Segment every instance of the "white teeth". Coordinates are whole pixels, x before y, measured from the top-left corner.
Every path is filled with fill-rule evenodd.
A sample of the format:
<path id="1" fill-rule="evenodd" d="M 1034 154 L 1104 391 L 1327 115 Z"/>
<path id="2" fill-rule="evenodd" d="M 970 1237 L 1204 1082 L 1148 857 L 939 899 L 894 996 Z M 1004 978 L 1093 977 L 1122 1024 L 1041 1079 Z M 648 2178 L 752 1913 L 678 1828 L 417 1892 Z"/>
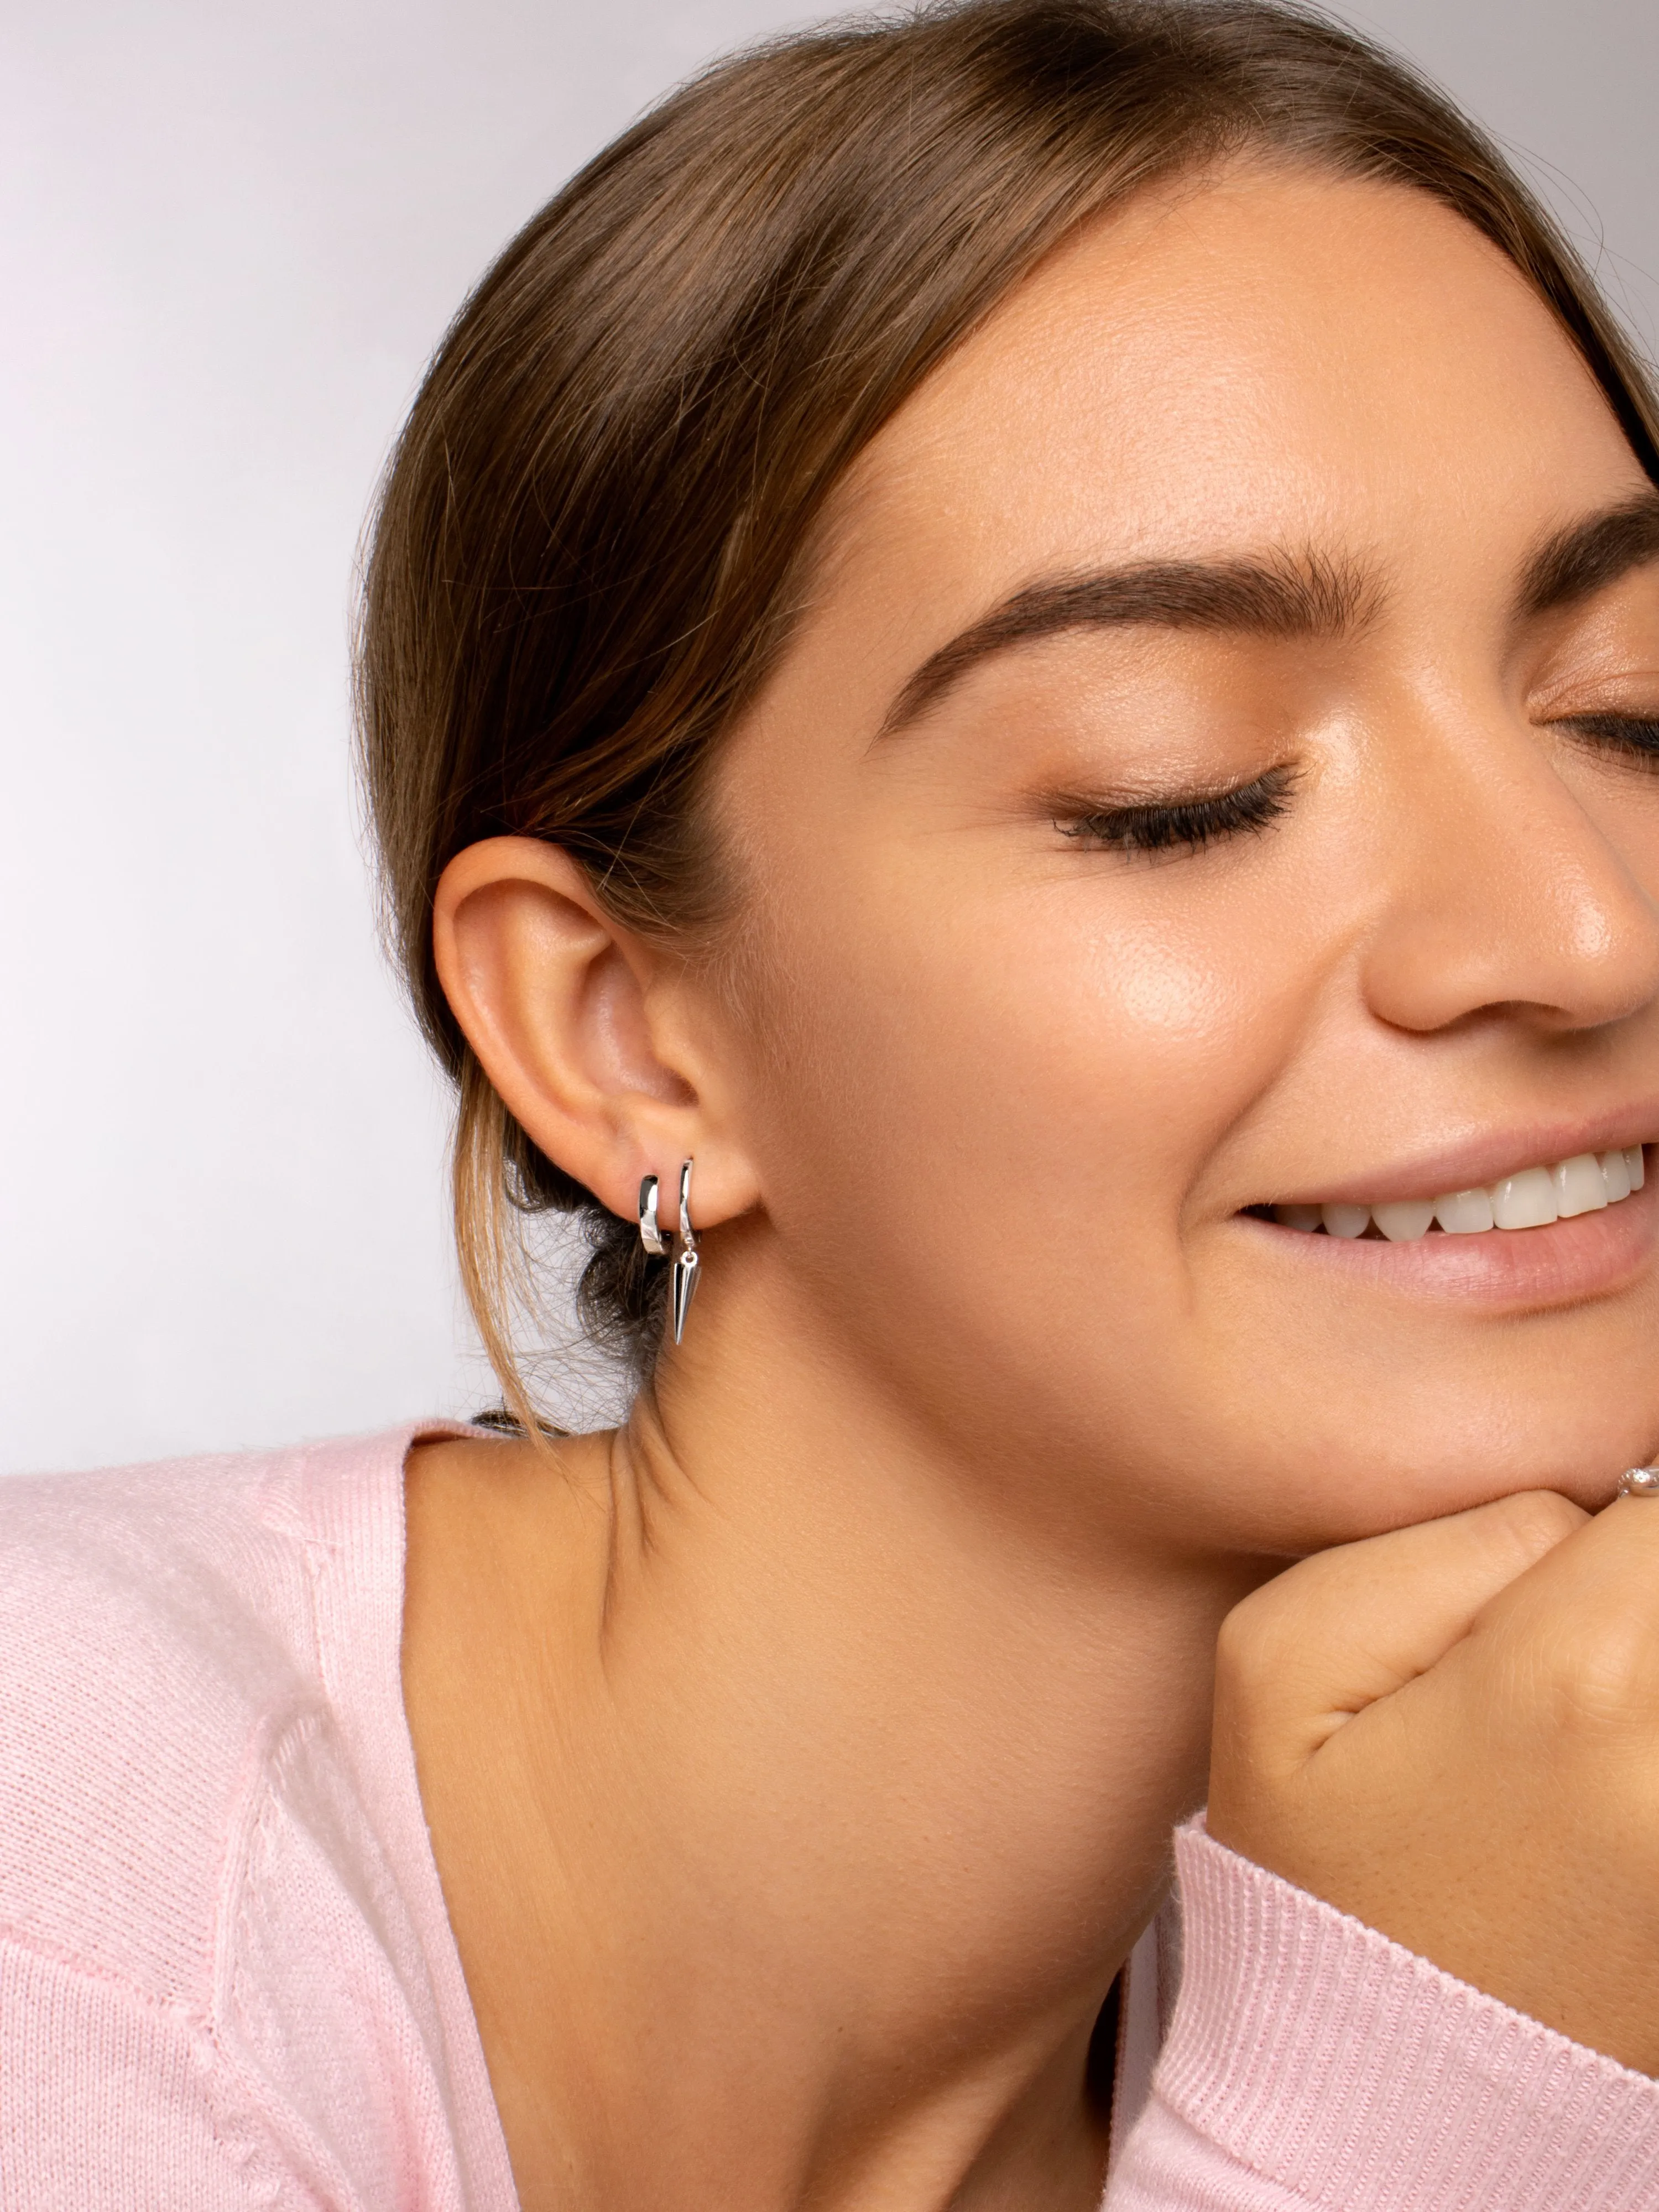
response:
<path id="1" fill-rule="evenodd" d="M 1558 1216 L 1564 1219 L 1604 1207 L 1608 1202 L 1608 1192 L 1600 1158 L 1592 1153 L 1574 1157 L 1556 1165 L 1551 1171 Z"/>
<path id="2" fill-rule="evenodd" d="M 1487 1187 L 1476 1187 L 1444 1195 L 1435 1201 L 1435 1213 L 1443 1231 L 1455 1234 L 1483 1233 L 1495 1226 L 1492 1195 Z"/>
<path id="3" fill-rule="evenodd" d="M 1480 1234 L 1492 1230 L 1516 1231 L 1542 1226 L 1620 1202 L 1645 1184 L 1645 1154 L 1639 1146 L 1577 1155 L 1553 1165 L 1528 1168 L 1485 1187 L 1474 1187 L 1428 1200 L 1401 1200 L 1367 1206 L 1342 1202 L 1279 1204 L 1272 1209 L 1276 1222 L 1308 1234 L 1322 1227 L 1328 1235 L 1347 1240 L 1364 1237 L 1374 1220 L 1380 1235 L 1390 1241 L 1413 1241 L 1423 1237 L 1435 1221 L 1446 1234 Z"/>
<path id="4" fill-rule="evenodd" d="M 1337 1203 L 1322 1205 L 1321 1212 L 1325 1228 L 1331 1236 L 1344 1238 L 1358 1238 L 1363 1235 L 1370 1220 L 1370 1209 L 1364 1206 Z"/>
<path id="5" fill-rule="evenodd" d="M 1536 1167 L 1503 1179 L 1492 1187 L 1495 1227 L 1509 1231 L 1552 1224 L 1559 1217 L 1554 1185 L 1548 1168 Z"/>
<path id="6" fill-rule="evenodd" d="M 1370 1211 L 1378 1228 L 1389 1241 L 1413 1241 L 1425 1235 L 1434 1217 L 1435 1206 L 1433 1200 L 1402 1200 L 1376 1204 Z"/>
<path id="7" fill-rule="evenodd" d="M 1282 1205 L 1275 1207 L 1275 1218 L 1283 1224 L 1307 1232 L 1311 1232 L 1318 1229 L 1322 1223 L 1322 1208 L 1316 1205 Z"/>

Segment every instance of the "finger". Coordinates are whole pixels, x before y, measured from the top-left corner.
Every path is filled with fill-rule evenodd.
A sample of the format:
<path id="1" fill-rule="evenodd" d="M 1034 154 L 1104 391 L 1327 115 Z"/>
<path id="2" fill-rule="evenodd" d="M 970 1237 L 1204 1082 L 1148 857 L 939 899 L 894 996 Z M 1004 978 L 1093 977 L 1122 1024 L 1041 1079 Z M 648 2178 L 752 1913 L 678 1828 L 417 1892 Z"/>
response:
<path id="1" fill-rule="evenodd" d="M 1615 1720 L 1627 1714 L 1650 1727 L 1659 1696 L 1659 1499 L 1621 1497 L 1494 1595 L 1473 1625 L 1470 1658 L 1476 1662 L 1498 1638 L 1525 1652 L 1524 1676 L 1532 1685 L 1554 1687 L 1582 1715 Z"/>
<path id="2" fill-rule="evenodd" d="M 1250 1738 L 1252 1755 L 1299 1765 L 1354 1714 L 1430 1668 L 1470 1630 L 1496 1596 L 1587 1525 L 1583 1510 L 1553 1492 L 1524 1492 L 1460 1514 L 1333 1549 L 1300 1563 L 1244 1601 L 1224 1623 L 1218 1651 L 1218 1730 L 1241 1729 Z M 1650 1508 L 1659 1541 L 1659 1502 Z"/>

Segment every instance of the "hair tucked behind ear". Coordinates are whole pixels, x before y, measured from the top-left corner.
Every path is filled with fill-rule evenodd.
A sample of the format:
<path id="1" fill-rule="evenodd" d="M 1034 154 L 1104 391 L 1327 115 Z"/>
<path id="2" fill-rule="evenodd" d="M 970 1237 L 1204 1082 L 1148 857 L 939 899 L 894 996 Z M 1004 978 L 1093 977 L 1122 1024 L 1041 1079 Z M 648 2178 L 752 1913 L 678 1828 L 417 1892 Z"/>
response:
<path id="1" fill-rule="evenodd" d="M 462 1286 L 488 1356 L 501 1382 L 510 1424 L 534 1435 L 544 1425 L 523 1381 L 514 1343 L 514 1317 L 539 1310 L 532 1271 L 521 1232 L 522 1217 L 553 1209 L 581 1215 L 591 1251 L 578 1288 L 578 1314 L 590 1340 L 642 1371 L 662 1329 L 669 1262 L 647 1255 L 634 1224 L 617 1218 L 544 1157 L 507 1110 L 471 1052 L 462 1057 L 459 1075 L 459 1100 L 453 1149 L 453 1203 Z"/>
<path id="2" fill-rule="evenodd" d="M 461 1092 L 453 1173 L 463 1281 L 512 1408 L 533 1418 L 514 1354 L 514 1318 L 526 1285 L 523 1217 L 552 1208 L 584 1216 L 592 1248 L 580 1293 L 587 1328 L 647 1374 L 660 1337 L 664 1264 L 529 1140 L 494 1093 L 447 1006 L 433 970 L 430 913 L 438 876 L 465 844 L 500 832 L 548 838 L 579 858 L 612 915 L 635 930 L 689 947 L 716 945 L 732 901 L 700 806 L 711 757 L 787 639 L 826 496 L 851 460 L 948 352 L 1063 238 L 1160 178 L 1251 150 L 1423 191 L 1456 210 L 1509 257 L 1552 307 L 1597 378 L 1644 466 L 1655 474 L 1655 412 L 1640 365 L 1571 248 L 1490 142 L 1411 70 L 1322 15 L 1260 0 L 969 0 L 780 40 L 720 63 L 671 96 L 588 165 L 511 243 L 462 309 L 433 362 L 386 474 L 367 559 L 357 661 L 361 756 L 382 857 L 388 920 L 424 1027 Z"/>

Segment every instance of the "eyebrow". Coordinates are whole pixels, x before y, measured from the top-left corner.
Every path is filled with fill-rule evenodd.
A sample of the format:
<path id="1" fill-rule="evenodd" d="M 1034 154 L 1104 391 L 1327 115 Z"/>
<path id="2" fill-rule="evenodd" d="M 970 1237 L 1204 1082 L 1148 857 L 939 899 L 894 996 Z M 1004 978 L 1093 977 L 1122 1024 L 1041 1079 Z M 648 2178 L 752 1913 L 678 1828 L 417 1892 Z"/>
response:
<path id="1" fill-rule="evenodd" d="M 1309 552 L 1297 556 L 1281 551 L 1212 562 L 1182 561 L 1151 562 L 1035 582 L 1018 592 L 922 662 L 896 695 L 877 734 L 887 738 L 916 720 L 981 661 L 1013 647 L 1072 629 L 1137 626 L 1283 638 L 1334 638 L 1364 628 L 1382 605 L 1380 584 L 1357 562 Z M 1636 568 L 1659 558 L 1659 489 L 1561 528 L 1535 549 L 1522 570 L 1516 602 L 1518 619 L 1529 620 L 1592 596 Z"/>
<path id="2" fill-rule="evenodd" d="M 1659 491 L 1651 491 L 1554 532 L 1534 550 L 1523 571 L 1516 605 L 1522 619 L 1534 617 L 1590 597 L 1638 567 L 1659 558 Z"/>
<path id="3" fill-rule="evenodd" d="M 918 719 L 980 662 L 1016 646 L 1073 629 L 1138 626 L 1287 638 L 1332 638 L 1364 625 L 1381 605 L 1379 586 L 1358 563 L 1316 554 L 1275 553 L 1214 562 L 1164 561 L 1038 581 L 1024 587 L 929 657 L 902 685 L 883 720 L 878 737 L 890 736 Z M 1659 501 L 1655 501 L 1655 525 L 1659 530 Z"/>

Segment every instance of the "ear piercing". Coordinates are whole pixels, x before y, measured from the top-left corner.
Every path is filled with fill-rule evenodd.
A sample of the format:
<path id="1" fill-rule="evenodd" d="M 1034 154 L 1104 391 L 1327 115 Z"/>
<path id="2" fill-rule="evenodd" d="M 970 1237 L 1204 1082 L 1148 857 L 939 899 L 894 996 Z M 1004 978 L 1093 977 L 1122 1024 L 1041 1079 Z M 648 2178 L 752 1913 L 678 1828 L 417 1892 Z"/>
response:
<path id="1" fill-rule="evenodd" d="M 679 1249 L 674 1260 L 672 1274 L 672 1304 L 674 1341 L 678 1346 L 682 1340 L 685 1321 L 697 1283 L 700 1257 L 690 1217 L 689 1205 L 693 1162 L 689 1157 L 683 1164 L 680 1174 L 678 1205 L 679 1220 Z"/>
<path id="2" fill-rule="evenodd" d="M 639 1230 L 641 1243 L 646 1252 L 653 1256 L 665 1256 L 667 1246 L 661 1234 L 658 1219 L 658 1177 L 654 1175 L 647 1175 L 640 1183 L 638 1206 Z"/>
<path id="3" fill-rule="evenodd" d="M 696 1286 L 700 1256 L 689 1212 L 693 1160 L 688 1158 L 681 1165 L 678 1196 L 678 1249 L 673 1260 L 671 1280 L 671 1307 L 674 1343 L 678 1346 L 682 1340 L 685 1322 Z M 659 1178 L 648 1174 L 641 1182 L 638 1203 L 639 1231 L 643 1249 L 653 1256 L 666 1256 L 669 1248 L 659 1222 Z"/>

